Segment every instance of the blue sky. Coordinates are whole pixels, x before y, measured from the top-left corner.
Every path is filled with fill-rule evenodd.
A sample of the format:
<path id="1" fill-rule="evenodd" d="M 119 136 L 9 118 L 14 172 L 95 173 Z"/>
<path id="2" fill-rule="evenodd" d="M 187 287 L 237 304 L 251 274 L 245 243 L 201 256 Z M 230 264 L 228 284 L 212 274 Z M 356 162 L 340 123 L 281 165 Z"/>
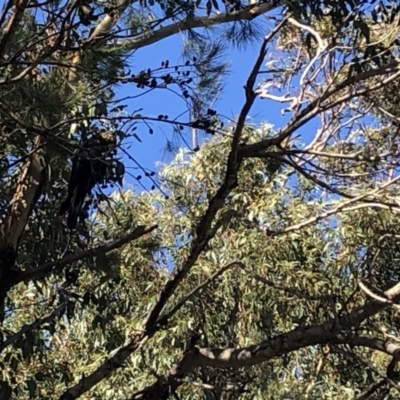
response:
<path id="1" fill-rule="evenodd" d="M 214 107 L 220 114 L 228 118 L 235 119 L 244 103 L 245 97 L 243 87 L 258 55 L 260 43 L 254 43 L 240 50 L 231 46 L 227 48 L 223 58 L 230 62 L 229 74 L 224 78 L 223 90 L 219 100 Z M 156 162 L 161 161 L 166 162 L 172 157 L 164 152 L 166 137 L 171 138 L 172 132 L 170 127 L 161 123 L 153 125 L 154 134 L 150 135 L 145 127 L 141 125 L 137 132 L 143 143 L 130 139 L 131 146 L 129 152 L 142 166 L 154 170 Z M 143 69 L 160 67 L 162 61 L 168 59 L 171 65 L 181 62 L 182 37 L 175 36 L 139 50 L 130 58 L 131 74 L 136 73 Z M 160 114 L 166 114 L 171 118 L 178 116 L 187 109 L 186 104 L 179 97 L 164 90 L 157 90 L 128 102 L 130 110 L 143 108 L 142 114 L 156 116 Z M 266 121 L 280 127 L 284 119 L 280 113 L 281 105 L 273 102 L 258 100 L 249 114 L 252 122 Z M 118 88 L 116 92 L 118 97 L 131 96 L 140 93 L 135 86 L 123 85 Z M 141 172 L 130 169 L 132 163 L 125 158 L 126 165 L 131 173 L 136 175 Z M 135 185 L 135 181 L 127 173 L 126 183 Z M 186 121 L 189 115 L 185 114 L 181 119 Z M 142 181 L 143 185 L 148 186 L 149 182 Z"/>

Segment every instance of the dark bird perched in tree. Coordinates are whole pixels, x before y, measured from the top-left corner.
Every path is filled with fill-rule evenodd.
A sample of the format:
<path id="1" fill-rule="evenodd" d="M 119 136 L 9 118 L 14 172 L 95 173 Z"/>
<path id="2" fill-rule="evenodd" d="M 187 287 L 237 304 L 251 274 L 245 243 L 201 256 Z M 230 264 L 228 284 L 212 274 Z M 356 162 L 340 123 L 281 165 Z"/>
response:
<path id="1" fill-rule="evenodd" d="M 83 25 L 87 26 L 91 25 L 91 21 L 95 21 L 99 18 L 98 17 L 94 15 L 94 10 L 90 0 L 78 0 L 77 3 L 78 14 L 80 21 Z"/>
<path id="2" fill-rule="evenodd" d="M 74 229 L 78 221 L 84 210 L 86 196 L 90 195 L 92 190 L 96 184 L 103 184 L 112 179 L 111 169 L 112 155 L 115 154 L 116 144 L 116 137 L 111 133 L 102 131 L 85 141 L 76 152 L 73 159 L 71 175 L 68 186 L 68 194 L 66 200 L 60 205 L 59 215 L 64 215 L 68 210 L 67 225 L 70 230 Z"/>

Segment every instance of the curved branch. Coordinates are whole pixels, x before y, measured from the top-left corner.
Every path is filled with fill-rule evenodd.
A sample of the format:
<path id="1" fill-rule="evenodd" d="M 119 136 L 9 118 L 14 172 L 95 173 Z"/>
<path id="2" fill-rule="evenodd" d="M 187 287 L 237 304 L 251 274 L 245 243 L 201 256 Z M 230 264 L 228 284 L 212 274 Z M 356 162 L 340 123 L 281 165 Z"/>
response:
<path id="1" fill-rule="evenodd" d="M 400 345 L 393 342 L 389 340 L 385 340 L 371 336 L 365 335 L 345 336 L 347 335 L 339 335 L 330 341 L 333 344 L 348 344 L 353 346 L 366 347 L 370 349 L 379 351 L 391 356 L 396 360 L 400 360 Z"/>
<path id="2" fill-rule="evenodd" d="M 205 28 L 237 21 L 251 20 L 276 8 L 279 6 L 278 1 L 271 1 L 269 2 L 257 5 L 250 5 L 242 10 L 230 13 L 223 13 L 208 17 L 209 16 L 199 17 L 189 17 L 184 20 L 162 27 L 155 31 L 147 32 L 138 38 L 120 40 L 118 44 L 123 46 L 126 49 L 134 50 L 145 47 L 184 31 L 197 28 Z"/>
<path id="3" fill-rule="evenodd" d="M 387 307 L 387 304 L 372 300 L 363 306 L 340 318 L 332 319 L 323 324 L 319 325 L 300 327 L 289 332 L 251 346 L 240 348 L 198 348 L 190 349 L 183 357 L 179 363 L 175 365 L 167 375 L 161 377 L 152 385 L 133 395 L 130 399 L 135 400 L 167 399 L 169 394 L 174 392 L 183 383 L 182 378 L 197 368 L 202 367 L 225 368 L 234 368 L 247 367 L 265 362 L 298 349 L 319 344 L 335 343 L 340 344 L 351 344 L 357 346 L 364 346 L 390 354 L 394 359 L 398 360 L 400 355 L 400 346 L 386 341 L 366 336 L 362 337 L 341 335 L 341 331 L 346 331 L 358 326 L 366 319 Z M 400 282 L 385 292 L 385 296 L 393 302 L 400 299 Z"/>
<path id="4" fill-rule="evenodd" d="M 364 279 L 360 279 L 358 283 L 358 286 L 369 296 L 374 299 L 383 303 L 392 304 L 394 304 L 384 297 L 384 293 L 380 290 L 369 283 Z"/>

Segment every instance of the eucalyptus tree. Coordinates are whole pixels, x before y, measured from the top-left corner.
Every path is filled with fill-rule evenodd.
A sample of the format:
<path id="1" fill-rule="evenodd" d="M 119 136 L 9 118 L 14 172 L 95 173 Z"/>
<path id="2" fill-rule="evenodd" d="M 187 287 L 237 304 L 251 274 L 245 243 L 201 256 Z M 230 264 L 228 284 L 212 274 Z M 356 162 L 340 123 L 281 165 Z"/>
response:
<path id="1" fill-rule="evenodd" d="M 399 298 L 397 258 L 398 137 L 395 88 L 399 80 L 398 37 L 398 8 L 379 2 L 347 1 L 257 2 L 140 2 L 120 1 L 34 2 L 19 0 L 5 3 L 0 19 L 0 112 L 1 116 L 0 165 L 0 227 L 1 371 L 0 393 L 2 398 L 74 399 L 79 398 L 151 399 L 182 398 L 367 398 L 371 396 L 397 396 L 396 367 L 398 358 L 396 304 Z M 184 138 L 190 128 L 206 133 L 198 152 L 180 150 L 158 175 L 139 165 L 155 186 L 149 192 L 137 193 L 121 188 L 110 194 L 124 178 L 123 158 L 136 162 L 127 140 L 142 140 L 139 127 L 152 128 L 165 123 Z M 221 55 L 225 43 L 244 44 L 250 38 L 260 42 L 260 49 L 244 88 L 244 101 L 236 121 L 227 122 L 209 104 L 219 92 L 219 78 L 227 66 Z M 191 120 L 170 118 L 161 111 L 157 118 L 127 107 L 116 91 L 119 84 L 130 85 L 134 97 L 171 87 L 193 106 Z M 128 62 L 144 48 L 183 31 L 187 36 L 183 48 L 185 63 L 177 66 L 170 60 L 159 60 L 162 65 L 132 72 Z M 282 102 L 286 122 L 277 127 L 247 124 L 253 104 L 258 100 Z M 70 223 L 57 214 L 65 198 L 69 200 Z M 113 136 L 104 149 L 98 140 L 106 134 Z"/>

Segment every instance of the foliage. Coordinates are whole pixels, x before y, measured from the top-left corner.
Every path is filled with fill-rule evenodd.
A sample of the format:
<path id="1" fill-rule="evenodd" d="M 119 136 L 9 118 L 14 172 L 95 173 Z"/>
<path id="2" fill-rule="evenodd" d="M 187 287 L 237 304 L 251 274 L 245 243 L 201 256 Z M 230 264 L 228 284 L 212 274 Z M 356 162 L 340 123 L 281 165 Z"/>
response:
<path id="1" fill-rule="evenodd" d="M 0 399 L 166 399 L 172 397 L 194 399 L 363 399 L 373 395 L 388 399 L 397 397 L 399 271 L 398 267 L 399 151 L 397 103 L 399 75 L 398 8 L 379 1 L 272 1 L 244 4 L 239 2 L 123 1 L 32 2 L 24 0 L 7 2 L 1 15 L 0 56 L 0 320 Z M 93 189 L 83 182 L 82 219 L 75 230 L 69 231 L 58 210 L 67 193 L 76 154 L 105 133 L 108 138 L 104 172 Z M 244 87 L 245 101 L 235 121 L 225 122 L 212 105 L 221 92 L 221 76 L 227 72 L 227 43 L 243 45 L 261 40 L 260 51 Z M 129 142 L 147 144 L 140 132 L 163 126 L 171 127 L 167 141 L 176 134 L 185 144 L 189 133 L 194 136 L 193 145 L 178 149 L 171 162 L 156 173 L 136 162 Z M 161 107 L 159 116 L 151 116 L 126 101 L 167 89 L 176 92 L 191 115 L 188 119 L 166 116 Z M 142 48 L 184 31 L 183 63 L 162 60 L 139 71 L 132 67 Z M 283 126 L 250 123 L 251 108 L 258 99 L 283 103 Z M 123 163 L 139 168 L 152 187 L 148 192 L 118 187 L 125 169 Z M 132 93 L 129 99 L 118 98 L 118 85 L 128 85 Z M 259 15 L 272 16 L 268 24 L 256 24 Z M 141 175 L 129 176 L 141 183 Z"/>

